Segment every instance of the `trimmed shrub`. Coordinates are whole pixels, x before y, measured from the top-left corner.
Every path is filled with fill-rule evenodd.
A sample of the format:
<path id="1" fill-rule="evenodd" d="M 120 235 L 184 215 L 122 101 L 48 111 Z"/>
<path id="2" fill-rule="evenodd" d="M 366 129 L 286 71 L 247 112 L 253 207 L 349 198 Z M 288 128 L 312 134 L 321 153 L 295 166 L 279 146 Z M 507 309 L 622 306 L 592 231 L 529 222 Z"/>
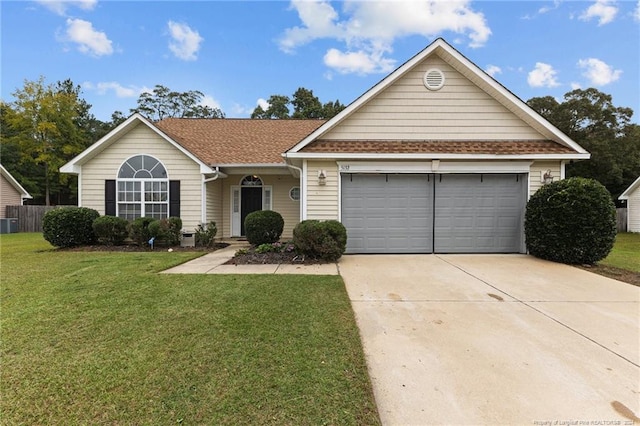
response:
<path id="1" fill-rule="evenodd" d="M 65 207 L 48 211 L 43 218 L 43 237 L 54 246 L 63 248 L 87 245 L 95 243 L 96 237 L 92 225 L 94 220 L 100 216 L 96 210 L 83 207 Z"/>
<path id="2" fill-rule="evenodd" d="M 304 255 L 315 259 L 319 259 L 332 262 L 337 261 L 342 255 L 346 249 L 347 235 L 346 228 L 339 222 L 335 220 L 322 221 L 314 220 L 306 220 L 299 223 L 295 228 L 293 232 L 293 242 L 297 250 Z"/>
<path id="3" fill-rule="evenodd" d="M 249 243 L 256 246 L 267 243 L 273 243 L 278 241 L 283 231 L 284 224 L 284 220 L 278 212 L 267 210 L 262 210 L 250 213 L 246 216 L 244 224 L 245 232 L 246 237 Z"/>
<path id="4" fill-rule="evenodd" d="M 148 229 L 150 237 L 155 237 L 156 243 L 160 243 L 169 246 L 174 246 L 180 243 L 182 224 L 182 220 L 178 217 L 171 217 L 164 219 L 156 220 L 148 224 Z"/>
<path id="5" fill-rule="evenodd" d="M 216 221 L 212 221 L 207 224 L 199 224 L 195 231 L 195 240 L 196 246 L 211 247 L 214 243 L 215 237 L 217 233 Z"/>
<path id="6" fill-rule="evenodd" d="M 603 185 L 593 179 L 577 178 L 570 178 L 545 185 L 534 194 L 528 202 L 525 217 L 525 232 L 527 248 L 532 255 L 544 259 L 569 264 L 592 264 L 606 257 L 614 246 L 616 232 L 616 209 L 609 193 Z"/>
<path id="7" fill-rule="evenodd" d="M 128 235 L 128 221 L 122 218 L 107 215 L 96 218 L 93 222 L 92 227 L 98 242 L 105 245 L 122 245 L 127 237 Z"/>
<path id="8" fill-rule="evenodd" d="M 139 217 L 129 224 L 129 235 L 132 240 L 139 246 L 143 246 L 148 243 L 152 236 L 148 226 L 153 222 L 158 220 L 150 217 Z"/>

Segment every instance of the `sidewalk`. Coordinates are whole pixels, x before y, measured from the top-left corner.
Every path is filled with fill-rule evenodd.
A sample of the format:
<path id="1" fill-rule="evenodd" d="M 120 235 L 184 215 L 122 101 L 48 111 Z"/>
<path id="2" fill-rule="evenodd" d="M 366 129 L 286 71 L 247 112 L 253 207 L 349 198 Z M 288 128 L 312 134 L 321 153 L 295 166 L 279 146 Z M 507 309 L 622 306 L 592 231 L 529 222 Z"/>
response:
<path id="1" fill-rule="evenodd" d="M 338 269 L 335 263 L 327 264 L 301 265 L 293 264 L 264 264 L 242 265 L 225 265 L 226 262 L 232 258 L 239 247 L 235 245 L 230 246 L 210 253 L 198 258 L 161 272 L 167 274 L 296 274 L 319 275 L 339 275 Z"/>

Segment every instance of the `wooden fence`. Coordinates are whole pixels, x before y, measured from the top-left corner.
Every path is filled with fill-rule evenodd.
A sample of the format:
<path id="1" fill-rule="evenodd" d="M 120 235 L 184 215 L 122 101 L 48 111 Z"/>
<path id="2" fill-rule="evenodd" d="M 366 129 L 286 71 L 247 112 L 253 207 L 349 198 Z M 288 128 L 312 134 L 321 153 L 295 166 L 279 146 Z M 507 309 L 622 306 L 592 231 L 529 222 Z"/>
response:
<path id="1" fill-rule="evenodd" d="M 617 213 L 617 231 L 620 232 L 627 232 L 627 215 L 628 213 L 627 208 L 618 208 L 616 209 Z"/>
<path id="2" fill-rule="evenodd" d="M 42 232 L 42 220 L 45 213 L 50 210 L 61 207 L 66 207 L 64 206 L 49 206 L 27 205 L 21 206 L 6 206 L 6 218 L 14 218 L 18 219 L 18 232 Z"/>

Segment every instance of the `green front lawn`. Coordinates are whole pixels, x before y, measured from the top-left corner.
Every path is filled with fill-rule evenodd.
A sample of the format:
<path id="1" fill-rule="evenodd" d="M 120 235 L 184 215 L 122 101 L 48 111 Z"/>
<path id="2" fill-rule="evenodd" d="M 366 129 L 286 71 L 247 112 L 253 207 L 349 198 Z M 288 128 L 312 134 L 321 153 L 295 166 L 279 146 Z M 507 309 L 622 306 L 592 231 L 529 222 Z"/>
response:
<path id="1" fill-rule="evenodd" d="M 56 251 L 38 234 L 12 234 L 0 236 L 1 312 L 0 419 L 5 424 L 379 424 L 359 337 L 342 278 L 325 276 L 161 275 L 157 272 L 200 255 L 186 252 L 122 253 Z"/>
<path id="2" fill-rule="evenodd" d="M 636 272 L 640 272 L 640 233 L 618 233 L 614 247 L 610 254 L 603 260 L 599 264 L 610 266 Z"/>

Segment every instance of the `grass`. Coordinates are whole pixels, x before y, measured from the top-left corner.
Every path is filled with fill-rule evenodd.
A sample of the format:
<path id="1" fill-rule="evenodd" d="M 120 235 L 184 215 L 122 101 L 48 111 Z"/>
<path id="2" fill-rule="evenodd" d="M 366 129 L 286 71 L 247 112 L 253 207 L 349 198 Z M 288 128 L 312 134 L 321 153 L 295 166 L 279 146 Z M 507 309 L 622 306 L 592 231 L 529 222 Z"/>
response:
<path id="1" fill-rule="evenodd" d="M 230 275 L 161 275 L 156 273 L 199 255 L 186 252 L 122 253 L 54 251 L 40 234 L 11 234 L 0 237 L 1 311 L 0 415 L 3 424 L 257 424 L 379 424 L 357 328 L 341 277 L 320 276 Z"/>
<path id="2" fill-rule="evenodd" d="M 607 257 L 599 263 L 603 265 L 614 267 L 640 273 L 640 233 L 619 233 L 616 238 L 616 241 L 613 249 Z"/>

